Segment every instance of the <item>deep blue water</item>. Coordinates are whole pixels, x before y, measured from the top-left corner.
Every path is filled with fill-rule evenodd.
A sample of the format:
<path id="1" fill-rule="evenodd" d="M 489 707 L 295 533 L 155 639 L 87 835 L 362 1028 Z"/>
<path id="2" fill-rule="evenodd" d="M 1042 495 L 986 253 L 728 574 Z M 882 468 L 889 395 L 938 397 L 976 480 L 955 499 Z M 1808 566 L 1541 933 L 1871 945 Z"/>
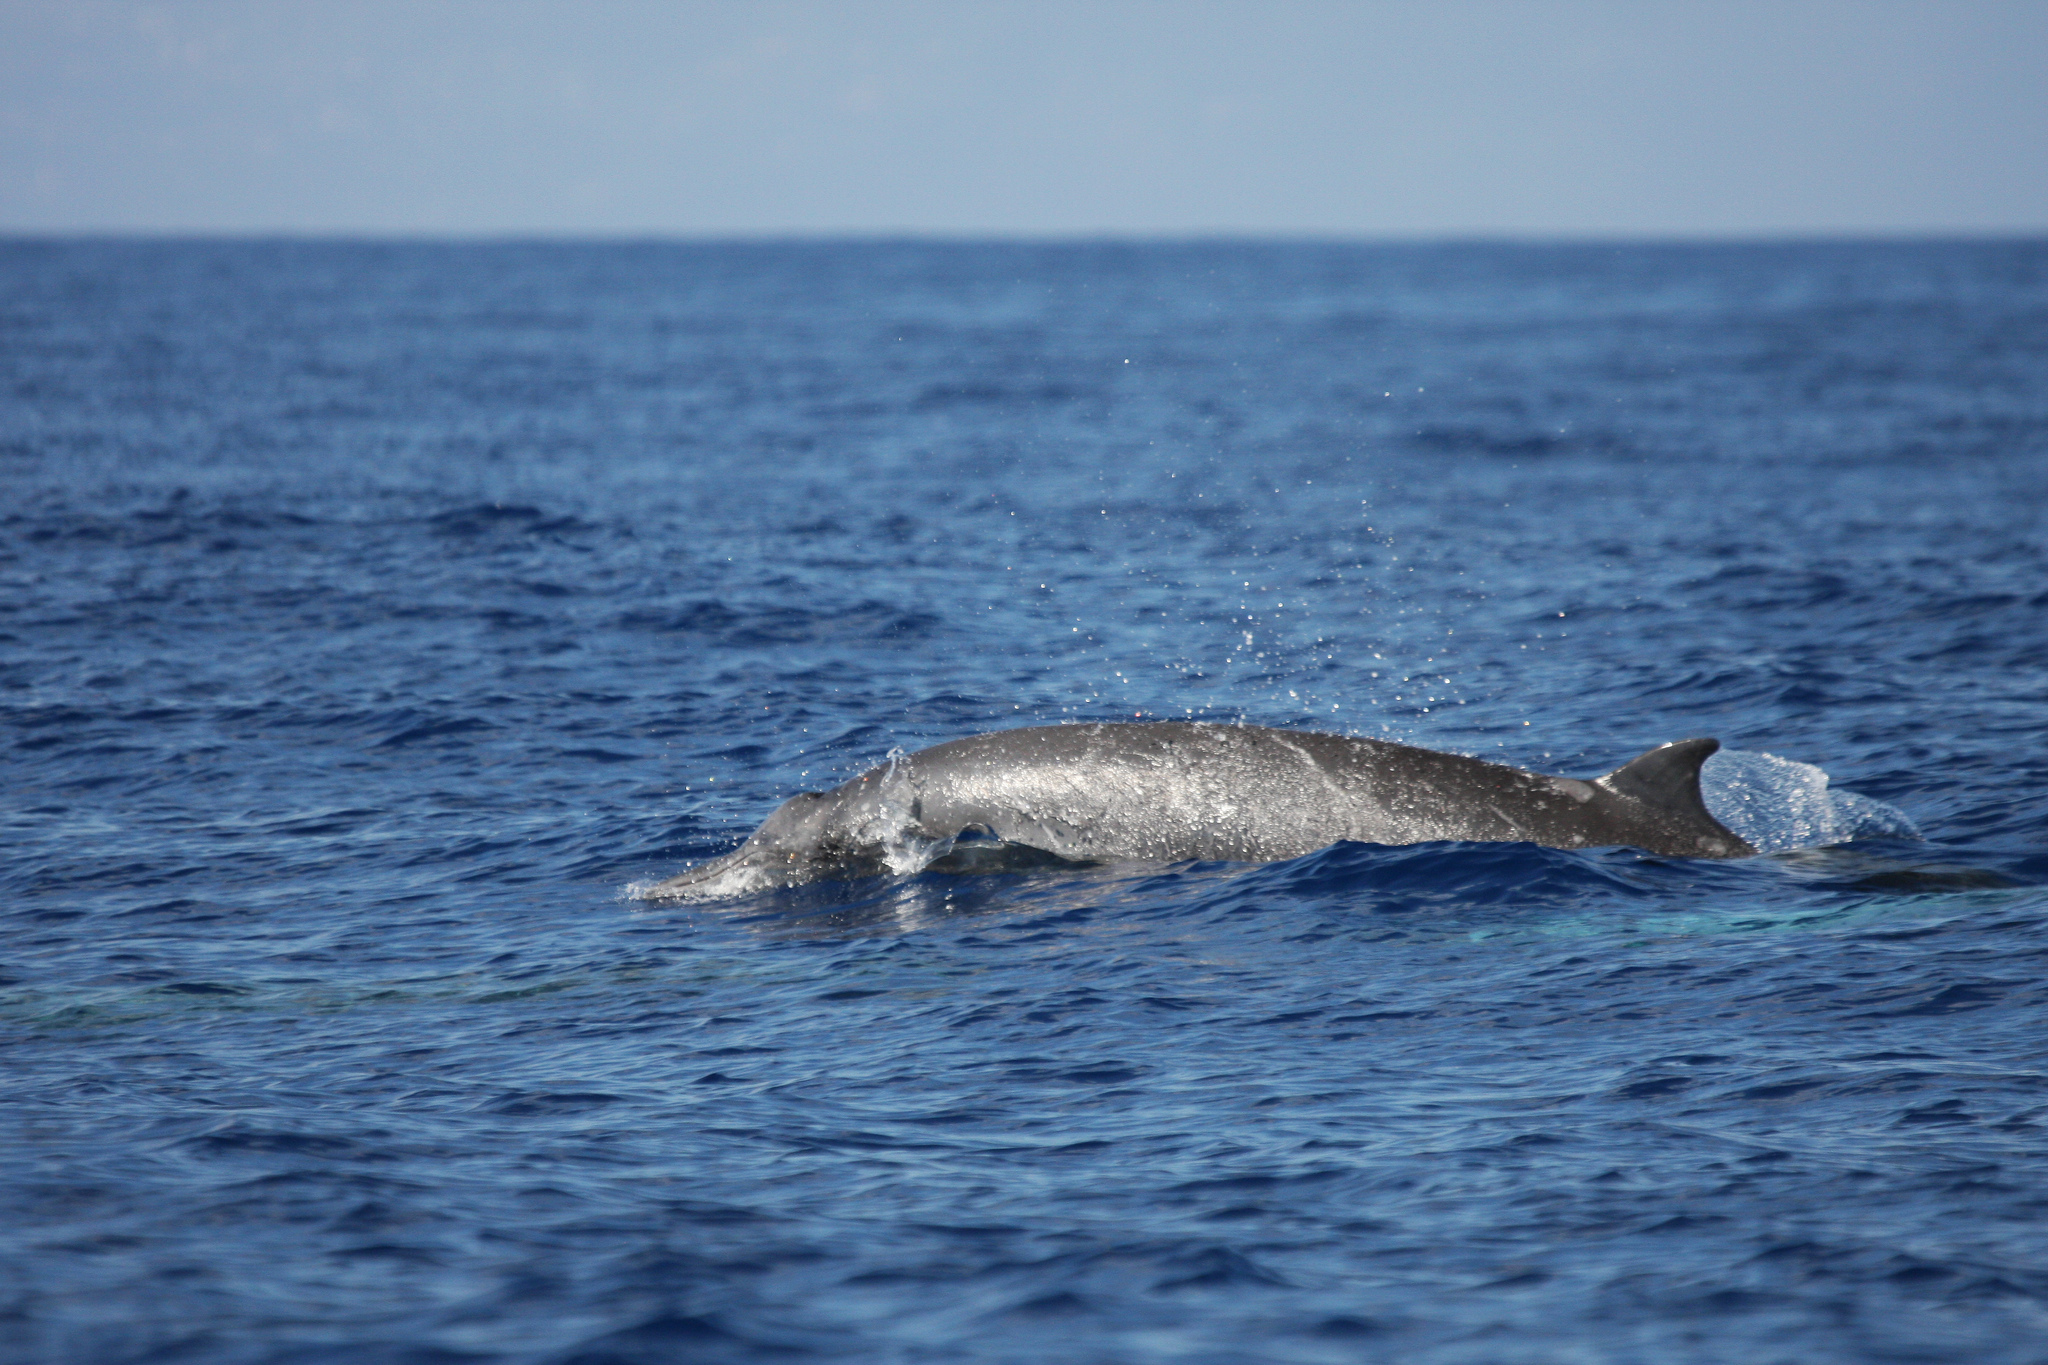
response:
<path id="1" fill-rule="evenodd" d="M 30 1362 L 1794 1362 L 2048 1359 L 2048 242 L 1618 246 L 1216 244 L 352 244 L 0 242 L 0 718 L 4 718 L 0 1350 Z M 993 727 L 1191 715 L 1371 734 L 1584 777 L 1691 734 L 1811 764 L 1924 832 L 1720 864 L 1514 845 L 1340 846 L 1286 864 L 1073 868 L 835 883 L 712 905 L 646 904 L 628 890 L 732 847 L 781 800 L 907 750 Z"/>

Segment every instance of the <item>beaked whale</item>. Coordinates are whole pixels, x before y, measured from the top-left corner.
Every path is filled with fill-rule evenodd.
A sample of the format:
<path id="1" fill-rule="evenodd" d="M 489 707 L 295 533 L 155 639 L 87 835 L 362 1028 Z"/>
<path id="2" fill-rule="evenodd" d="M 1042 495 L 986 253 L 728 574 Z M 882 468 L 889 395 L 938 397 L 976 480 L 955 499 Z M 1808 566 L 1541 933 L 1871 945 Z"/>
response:
<path id="1" fill-rule="evenodd" d="M 988 837 L 1082 862 L 1213 860 L 1264 862 L 1298 857 L 1344 839 L 1391 846 L 1437 841 L 1531 842 L 1560 849 L 1629 845 L 1659 855 L 1699 858 L 1753 857 L 1758 851 L 1711 816 L 1700 798 L 1699 768 L 1720 742 L 1702 737 L 1662 745 L 1593 781 L 1558 777 L 1382 740 L 1208 722 L 1130 722 L 1022 728 L 957 739 L 877 766 L 831 791 L 803 793 L 784 803 L 736 850 L 637 892 L 643 899 L 708 899 L 867 873 L 915 871 L 965 837 Z"/>

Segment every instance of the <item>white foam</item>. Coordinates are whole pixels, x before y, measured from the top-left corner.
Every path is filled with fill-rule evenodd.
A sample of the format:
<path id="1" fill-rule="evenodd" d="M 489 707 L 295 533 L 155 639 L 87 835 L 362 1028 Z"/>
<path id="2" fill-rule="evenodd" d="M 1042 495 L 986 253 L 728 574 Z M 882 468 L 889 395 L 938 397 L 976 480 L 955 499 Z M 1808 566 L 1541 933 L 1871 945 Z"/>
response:
<path id="1" fill-rule="evenodd" d="M 1902 810 L 1856 793 L 1829 791 L 1829 776 L 1817 766 L 1759 752 L 1724 749 L 1709 757 L 1701 772 L 1702 797 L 1711 815 L 1762 853 L 1780 853 L 1874 837 L 1921 837 L 1919 829 Z"/>

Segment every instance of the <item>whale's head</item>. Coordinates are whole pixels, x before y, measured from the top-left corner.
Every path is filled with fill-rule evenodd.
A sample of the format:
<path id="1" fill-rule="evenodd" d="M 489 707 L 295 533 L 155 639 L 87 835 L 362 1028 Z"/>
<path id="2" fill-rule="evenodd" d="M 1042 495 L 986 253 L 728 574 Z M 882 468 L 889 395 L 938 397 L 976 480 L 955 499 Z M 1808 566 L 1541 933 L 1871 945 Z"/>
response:
<path id="1" fill-rule="evenodd" d="M 858 824 L 849 817 L 848 802 L 837 793 L 803 792 L 787 800 L 733 853 L 695 865 L 677 876 L 637 891 L 639 899 L 724 899 L 778 887 L 798 886 L 831 875 L 846 876 L 850 871 L 881 870 L 880 861 L 859 836 Z"/>
<path id="2" fill-rule="evenodd" d="M 763 822 L 734 856 L 749 854 L 758 865 L 798 867 L 809 862 L 830 860 L 845 837 L 836 818 L 841 805 L 823 792 L 802 792 L 784 802 Z"/>

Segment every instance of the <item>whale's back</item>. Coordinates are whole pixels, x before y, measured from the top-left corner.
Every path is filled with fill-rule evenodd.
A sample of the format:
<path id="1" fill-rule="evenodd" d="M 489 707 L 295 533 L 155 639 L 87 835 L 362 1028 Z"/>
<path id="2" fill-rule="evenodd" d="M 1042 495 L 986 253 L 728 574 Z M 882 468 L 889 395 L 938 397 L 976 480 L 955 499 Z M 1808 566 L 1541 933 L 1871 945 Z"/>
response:
<path id="1" fill-rule="evenodd" d="M 1741 856 L 1753 851 L 1708 815 L 1698 795 L 1698 766 L 1718 745 L 1710 739 L 1669 744 L 1594 782 L 1546 776 L 1482 760 L 1363 737 L 1195 722 L 1154 722 L 1037 727 L 980 735 L 940 745 L 904 761 L 924 828 L 980 826 L 1003 838 L 1073 858 L 1274 860 L 1298 856 L 1341 840 L 1397 845 L 1443 840 L 1528 841 L 1569 848 L 1621 843 L 1678 856 Z"/>

